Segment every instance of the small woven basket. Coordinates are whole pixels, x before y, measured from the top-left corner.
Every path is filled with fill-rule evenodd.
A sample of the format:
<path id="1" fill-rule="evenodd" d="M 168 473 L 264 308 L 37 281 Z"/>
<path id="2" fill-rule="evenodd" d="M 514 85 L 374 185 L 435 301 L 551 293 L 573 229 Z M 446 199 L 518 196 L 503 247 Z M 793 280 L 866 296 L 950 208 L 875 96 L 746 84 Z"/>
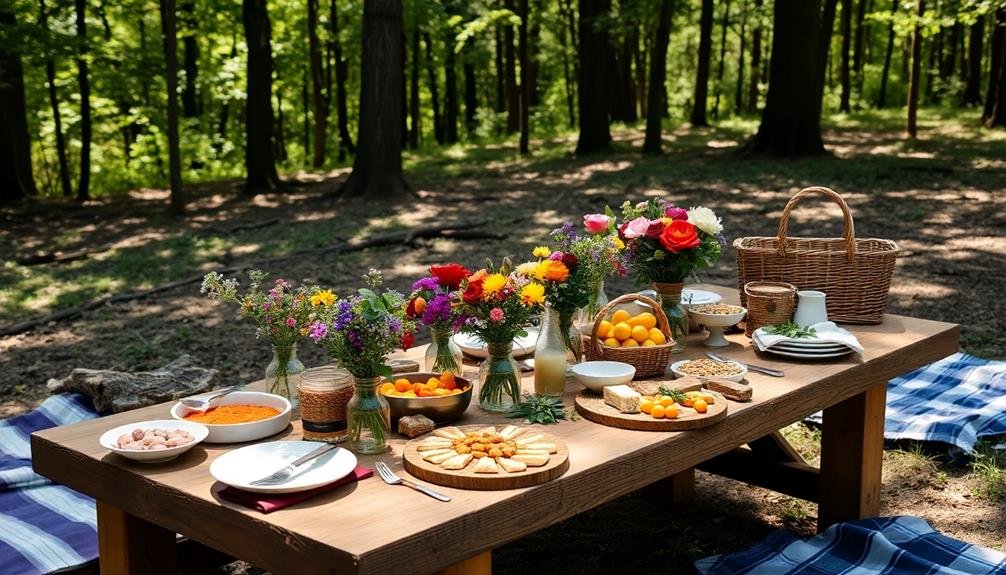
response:
<path id="1" fill-rule="evenodd" d="M 670 328 L 667 318 L 659 303 L 652 299 L 638 294 L 625 294 L 614 299 L 598 311 L 592 330 L 584 348 L 586 360 L 591 361 L 601 360 L 622 362 L 634 366 L 636 370 L 635 377 L 651 377 L 665 374 L 675 342 L 671 337 Z M 598 332 L 601 322 L 605 320 L 609 311 L 618 304 L 632 301 L 640 301 L 650 306 L 654 311 L 657 321 L 657 326 L 663 333 L 666 339 L 666 344 L 646 347 L 617 348 L 605 346 L 598 336 Z"/>
<path id="2" fill-rule="evenodd" d="M 786 205 L 780 220 L 777 236 L 738 238 L 733 244 L 736 254 L 742 305 L 749 308 L 742 286 L 752 281 L 779 281 L 794 284 L 801 290 L 818 290 L 827 293 L 827 312 L 831 321 L 859 324 L 880 324 L 883 320 L 891 281 L 899 248 L 893 241 L 881 239 L 856 239 L 853 219 L 847 203 L 833 190 L 822 187 L 811 187 L 802 190 L 793 196 Z M 791 212 L 803 198 L 813 194 L 825 195 L 841 208 L 845 224 L 842 238 L 788 238 L 788 223 Z"/>
<path id="3" fill-rule="evenodd" d="M 785 282 L 765 282 L 757 281 L 745 284 L 743 291 L 746 297 L 747 307 L 747 316 L 745 322 L 745 333 L 749 338 L 754 331 L 763 326 L 780 324 L 790 321 L 793 317 L 797 287 Z"/>

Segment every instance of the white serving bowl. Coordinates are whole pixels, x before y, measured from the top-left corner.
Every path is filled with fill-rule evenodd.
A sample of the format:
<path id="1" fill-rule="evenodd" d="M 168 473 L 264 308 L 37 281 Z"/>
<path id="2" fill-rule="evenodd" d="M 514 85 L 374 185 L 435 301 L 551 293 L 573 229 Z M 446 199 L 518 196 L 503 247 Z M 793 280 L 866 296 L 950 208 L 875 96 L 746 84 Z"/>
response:
<path id="1" fill-rule="evenodd" d="M 699 324 L 706 327 L 709 332 L 709 336 L 704 342 L 706 346 L 715 347 L 723 347 L 729 345 L 729 342 L 724 338 L 723 333 L 724 328 L 734 326 L 745 318 L 747 311 L 745 308 L 738 306 L 741 311 L 730 314 L 720 314 L 704 313 L 700 311 L 695 311 L 694 305 L 688 312 L 689 317 Z"/>
<path id="2" fill-rule="evenodd" d="M 179 456 L 207 438 L 209 431 L 206 426 L 195 422 L 174 420 L 151 420 L 123 425 L 107 431 L 98 438 L 101 446 L 123 457 L 136 461 L 152 463 L 167 461 Z M 143 430 L 158 429 L 174 430 L 179 429 L 187 431 L 193 436 L 194 440 L 190 443 L 179 446 L 156 450 L 130 450 L 122 449 L 117 446 L 117 441 L 120 436 L 128 434 L 138 428 Z"/>
<path id="3" fill-rule="evenodd" d="M 697 376 L 682 372 L 680 368 L 685 364 L 693 360 L 683 360 L 671 364 L 671 370 L 676 378 L 692 377 L 696 377 L 704 382 L 708 377 Z M 718 379 L 722 379 L 734 382 L 741 382 L 745 378 L 748 371 L 746 367 L 739 363 L 731 361 L 727 362 L 735 365 L 740 368 L 740 372 L 734 375 L 726 376 L 717 376 Z"/>
<path id="4" fill-rule="evenodd" d="M 213 402 L 213 406 L 232 405 L 255 405 L 276 408 L 280 413 L 270 418 L 253 422 L 234 424 L 204 424 L 209 433 L 205 440 L 208 443 L 236 443 L 252 441 L 270 436 L 278 433 L 288 426 L 291 418 L 291 403 L 284 397 L 274 394 L 251 391 L 235 391 Z M 189 408 L 178 402 L 171 408 L 171 416 L 177 420 L 185 421 L 184 416 L 197 411 Z"/>
<path id="5" fill-rule="evenodd" d="M 570 369 L 575 379 L 589 389 L 596 392 L 601 393 L 604 387 L 625 384 L 632 380 L 635 374 L 635 367 L 627 363 L 612 361 L 587 361 L 573 365 Z"/>

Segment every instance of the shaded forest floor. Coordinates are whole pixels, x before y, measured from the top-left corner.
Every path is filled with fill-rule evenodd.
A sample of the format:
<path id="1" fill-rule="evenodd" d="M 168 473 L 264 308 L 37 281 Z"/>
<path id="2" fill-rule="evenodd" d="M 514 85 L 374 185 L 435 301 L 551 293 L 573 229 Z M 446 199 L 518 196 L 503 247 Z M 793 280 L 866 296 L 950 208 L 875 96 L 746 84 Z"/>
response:
<path id="1" fill-rule="evenodd" d="M 345 292 L 355 286 L 368 267 L 380 267 L 391 286 L 404 290 L 429 264 L 449 260 L 477 266 L 485 256 L 525 258 L 551 229 L 584 213 L 653 196 L 668 197 L 682 206 L 707 205 L 723 216 L 728 236 L 774 235 L 784 203 L 798 188 L 824 184 L 842 193 L 854 213 L 857 236 L 895 239 L 904 250 L 891 290 L 890 311 L 962 324 L 962 348 L 982 357 L 1006 358 L 1006 181 L 1006 133 L 981 130 L 971 118 L 927 109 L 920 121 L 920 141 L 903 142 L 899 118 L 875 112 L 829 119 L 824 138 L 832 155 L 798 160 L 738 159 L 732 152 L 756 126 L 745 120 L 703 130 L 680 128 L 666 135 L 666 154 L 656 158 L 639 156 L 643 132 L 632 128 L 617 130 L 611 154 L 572 158 L 573 138 L 563 137 L 532 143 L 533 157 L 519 158 L 510 143 L 427 150 L 406 156 L 406 172 L 419 197 L 393 206 L 329 196 L 349 170 L 292 175 L 298 184 L 287 193 L 238 198 L 239 182 L 193 185 L 189 216 L 179 220 L 166 215 L 167 191 L 147 189 L 81 206 L 47 203 L 0 209 L 0 328 L 30 317 L 78 306 L 97 297 L 146 289 L 224 266 L 243 265 L 391 230 L 476 220 L 509 235 L 503 240 L 438 239 L 347 254 L 295 255 L 263 269 L 299 282 L 315 281 Z M 254 339 L 252 327 L 235 319 L 234 310 L 201 297 L 197 282 L 133 302 L 104 306 L 72 319 L 0 339 L 0 416 L 17 413 L 42 401 L 47 379 L 64 376 L 74 367 L 138 370 L 157 367 L 186 352 L 219 371 L 221 383 L 258 379 L 269 359 L 268 346 Z M 530 564 L 555 572 L 606 572 L 614 568 L 663 573 L 698 556 L 746 547 L 780 525 L 805 535 L 813 532 L 814 506 L 700 473 L 701 504 L 679 510 L 664 510 L 638 493 L 503 548 L 496 554 L 498 572 L 523 572 Z M 921 515 L 949 534 L 1006 551 L 1006 521 L 1000 511 L 1006 487 L 1003 463 L 987 448 L 976 462 L 954 466 L 917 452 L 886 452 L 884 512 Z M 795 213 L 792 231 L 799 236 L 839 236 L 842 220 L 836 207 L 810 201 Z M 13 263 L 35 253 L 98 247 L 109 249 L 76 261 L 27 267 Z M 730 286 L 736 281 L 732 251 L 702 279 Z M 324 362 L 322 352 L 303 343 L 299 354 L 308 366 Z M 813 454 L 817 442 L 813 432 L 799 425 L 791 429 Z M 633 287 L 621 279 L 606 289 L 611 296 Z"/>

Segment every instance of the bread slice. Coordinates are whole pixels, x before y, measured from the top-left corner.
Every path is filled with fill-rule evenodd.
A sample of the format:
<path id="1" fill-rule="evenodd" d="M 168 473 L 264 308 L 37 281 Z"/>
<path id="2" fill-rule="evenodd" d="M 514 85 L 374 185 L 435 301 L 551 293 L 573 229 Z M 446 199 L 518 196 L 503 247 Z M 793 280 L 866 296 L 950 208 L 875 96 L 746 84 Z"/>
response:
<path id="1" fill-rule="evenodd" d="M 452 439 L 464 439 L 466 436 L 462 431 L 455 427 L 451 426 L 439 429 L 438 429 L 433 432 L 436 435 L 443 438 Z"/>
<path id="2" fill-rule="evenodd" d="M 447 460 L 458 455 L 456 451 L 452 450 L 444 450 L 444 452 L 430 457 L 423 457 L 429 462 L 437 465 L 441 464 Z"/>
<path id="3" fill-rule="evenodd" d="M 508 473 L 513 473 L 522 472 L 526 470 L 527 465 L 523 462 L 501 457 L 497 461 L 498 465 Z"/>
<path id="4" fill-rule="evenodd" d="M 465 468 L 470 463 L 473 458 L 471 453 L 462 454 L 456 455 L 444 461 L 440 464 L 442 468 L 449 470 L 460 470 Z"/>
<path id="5" fill-rule="evenodd" d="M 513 439 L 520 435 L 520 434 L 524 433 L 525 429 L 512 425 L 508 425 L 499 432 L 499 435 L 505 440 Z"/>
<path id="6" fill-rule="evenodd" d="M 490 457 L 480 458 L 472 470 L 476 473 L 499 473 L 499 468 L 496 462 Z"/>

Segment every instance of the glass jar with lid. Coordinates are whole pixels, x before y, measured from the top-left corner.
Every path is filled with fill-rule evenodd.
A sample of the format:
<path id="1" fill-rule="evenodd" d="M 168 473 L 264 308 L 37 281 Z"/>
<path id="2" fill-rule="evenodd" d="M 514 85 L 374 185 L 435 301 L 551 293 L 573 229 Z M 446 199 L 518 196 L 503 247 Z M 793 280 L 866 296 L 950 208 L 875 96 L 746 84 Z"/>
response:
<path id="1" fill-rule="evenodd" d="M 329 365 L 306 370 L 301 374 L 298 389 L 300 397 L 300 409 L 304 440 L 340 442 L 346 439 L 347 427 L 347 405 L 354 392 L 352 384 L 352 377 L 349 372 L 335 365 Z"/>

